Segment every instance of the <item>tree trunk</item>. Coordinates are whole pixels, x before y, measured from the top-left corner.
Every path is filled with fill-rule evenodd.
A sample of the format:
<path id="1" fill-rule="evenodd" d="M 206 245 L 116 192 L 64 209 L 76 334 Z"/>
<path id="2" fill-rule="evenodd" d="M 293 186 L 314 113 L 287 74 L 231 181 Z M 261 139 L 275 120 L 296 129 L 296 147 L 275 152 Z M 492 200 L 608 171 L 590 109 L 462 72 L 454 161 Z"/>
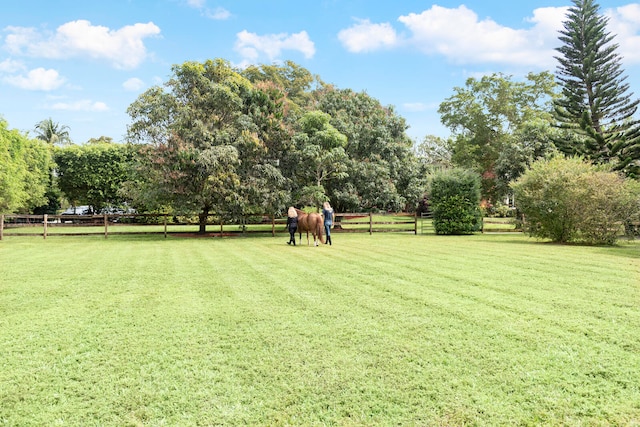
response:
<path id="1" fill-rule="evenodd" d="M 199 229 L 198 234 L 204 234 L 206 233 L 206 229 L 208 214 L 208 210 L 206 210 L 199 214 Z"/>

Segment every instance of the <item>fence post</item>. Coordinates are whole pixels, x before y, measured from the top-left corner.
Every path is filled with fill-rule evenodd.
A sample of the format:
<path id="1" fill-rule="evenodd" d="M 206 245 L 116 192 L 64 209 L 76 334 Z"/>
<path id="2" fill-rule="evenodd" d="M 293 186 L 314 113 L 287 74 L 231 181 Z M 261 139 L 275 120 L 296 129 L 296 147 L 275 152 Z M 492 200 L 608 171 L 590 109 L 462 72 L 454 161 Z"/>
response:
<path id="1" fill-rule="evenodd" d="M 416 212 L 414 214 L 414 235 L 417 235 L 418 227 L 418 222 L 417 209 Z"/>
<path id="2" fill-rule="evenodd" d="M 43 218 L 43 238 L 46 239 L 47 235 L 48 216 L 49 215 L 45 214 L 44 213 Z"/>
<path id="3" fill-rule="evenodd" d="M 0 217 L 0 240 L 3 240 L 4 222 L 4 214 L 1 214 Z"/>
<path id="4" fill-rule="evenodd" d="M 106 214 L 104 214 L 104 230 L 105 240 L 108 236 L 108 215 Z"/>
<path id="5" fill-rule="evenodd" d="M 369 232 L 371 236 L 372 234 L 372 225 L 373 221 L 372 216 L 373 218 L 372 212 L 369 212 Z"/>
<path id="6" fill-rule="evenodd" d="M 164 219 L 164 237 L 166 240 L 167 236 L 167 214 L 165 214 L 163 215 Z"/>

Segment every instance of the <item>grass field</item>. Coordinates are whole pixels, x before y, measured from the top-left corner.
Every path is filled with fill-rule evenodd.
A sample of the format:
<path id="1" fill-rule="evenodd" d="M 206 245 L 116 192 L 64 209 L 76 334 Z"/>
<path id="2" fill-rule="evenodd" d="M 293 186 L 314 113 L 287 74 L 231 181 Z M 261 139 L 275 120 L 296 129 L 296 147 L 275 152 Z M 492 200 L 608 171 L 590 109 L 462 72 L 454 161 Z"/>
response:
<path id="1" fill-rule="evenodd" d="M 510 234 L 445 237 L 431 235 L 335 233 L 333 247 L 286 246 L 287 237 L 178 238 L 157 236 L 7 237 L 0 244 L 0 426 L 154 426 L 263 425 L 409 426 L 502 425 L 640 425 L 640 242 L 624 242 L 612 248 L 553 245 Z"/>

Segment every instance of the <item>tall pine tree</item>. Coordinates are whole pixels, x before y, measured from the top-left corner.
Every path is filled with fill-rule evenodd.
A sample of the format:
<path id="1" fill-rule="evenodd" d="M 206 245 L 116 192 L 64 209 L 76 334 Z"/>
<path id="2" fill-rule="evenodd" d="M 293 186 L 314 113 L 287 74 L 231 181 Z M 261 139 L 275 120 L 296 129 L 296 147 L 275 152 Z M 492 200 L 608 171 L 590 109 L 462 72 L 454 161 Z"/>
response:
<path id="1" fill-rule="evenodd" d="M 640 177 L 640 121 L 634 118 L 640 100 L 631 100 L 632 93 L 628 94 L 629 87 L 621 67 L 621 58 L 617 51 L 618 45 L 613 42 L 614 37 L 606 30 L 608 19 L 599 13 L 599 5 L 592 0 L 573 0 L 574 6 L 570 8 L 559 37 L 562 44 L 557 50 L 561 55 L 555 57 L 559 62 L 557 69 L 557 77 L 562 88 L 562 96 L 555 100 L 555 108 L 556 116 L 561 126 L 569 131 L 566 139 L 557 143 L 558 147 L 567 154 L 582 154 L 596 163 L 613 163 L 614 169 L 623 171 L 629 176 Z"/>

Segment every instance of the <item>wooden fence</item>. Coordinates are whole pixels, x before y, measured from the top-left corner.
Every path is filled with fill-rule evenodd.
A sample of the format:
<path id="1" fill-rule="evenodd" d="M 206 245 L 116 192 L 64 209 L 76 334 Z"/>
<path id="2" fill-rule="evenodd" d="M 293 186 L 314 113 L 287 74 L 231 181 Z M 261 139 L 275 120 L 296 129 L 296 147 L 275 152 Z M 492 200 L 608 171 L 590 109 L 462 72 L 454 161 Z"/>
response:
<path id="1" fill-rule="evenodd" d="M 165 238 L 169 235 L 196 234 L 200 226 L 187 218 L 164 214 L 116 214 L 94 215 L 0 215 L 0 241 L 5 236 L 41 236 L 45 239 L 50 236 L 102 235 L 107 239 L 109 235 L 126 234 L 163 234 Z M 366 233 L 395 232 L 417 234 L 434 234 L 432 215 L 419 215 L 411 213 L 336 213 L 333 232 L 342 233 Z M 286 218 L 272 215 L 256 215 L 248 216 L 236 221 L 226 221 L 215 215 L 209 215 L 205 235 L 214 237 L 240 235 L 258 233 L 274 236 L 286 233 Z M 484 218 L 481 233 L 502 232 L 521 232 L 511 220 Z"/>
<path id="2" fill-rule="evenodd" d="M 123 234 L 163 234 L 165 238 L 169 235 L 194 234 L 199 230 L 199 224 L 186 218 L 163 214 L 116 214 L 94 215 L 9 215 L 0 215 L 0 241 L 5 236 L 41 236 L 45 239 L 50 236 L 102 235 L 106 238 L 110 235 Z M 344 232 L 399 232 L 418 233 L 418 218 L 415 214 L 399 213 L 376 214 L 368 213 L 342 213 L 335 216 L 334 231 L 339 233 Z M 286 217 L 277 217 L 273 215 L 256 215 L 248 216 L 236 221 L 226 221 L 215 215 L 208 216 L 205 236 L 225 236 L 255 233 L 269 234 L 273 236 L 286 232 Z"/>

